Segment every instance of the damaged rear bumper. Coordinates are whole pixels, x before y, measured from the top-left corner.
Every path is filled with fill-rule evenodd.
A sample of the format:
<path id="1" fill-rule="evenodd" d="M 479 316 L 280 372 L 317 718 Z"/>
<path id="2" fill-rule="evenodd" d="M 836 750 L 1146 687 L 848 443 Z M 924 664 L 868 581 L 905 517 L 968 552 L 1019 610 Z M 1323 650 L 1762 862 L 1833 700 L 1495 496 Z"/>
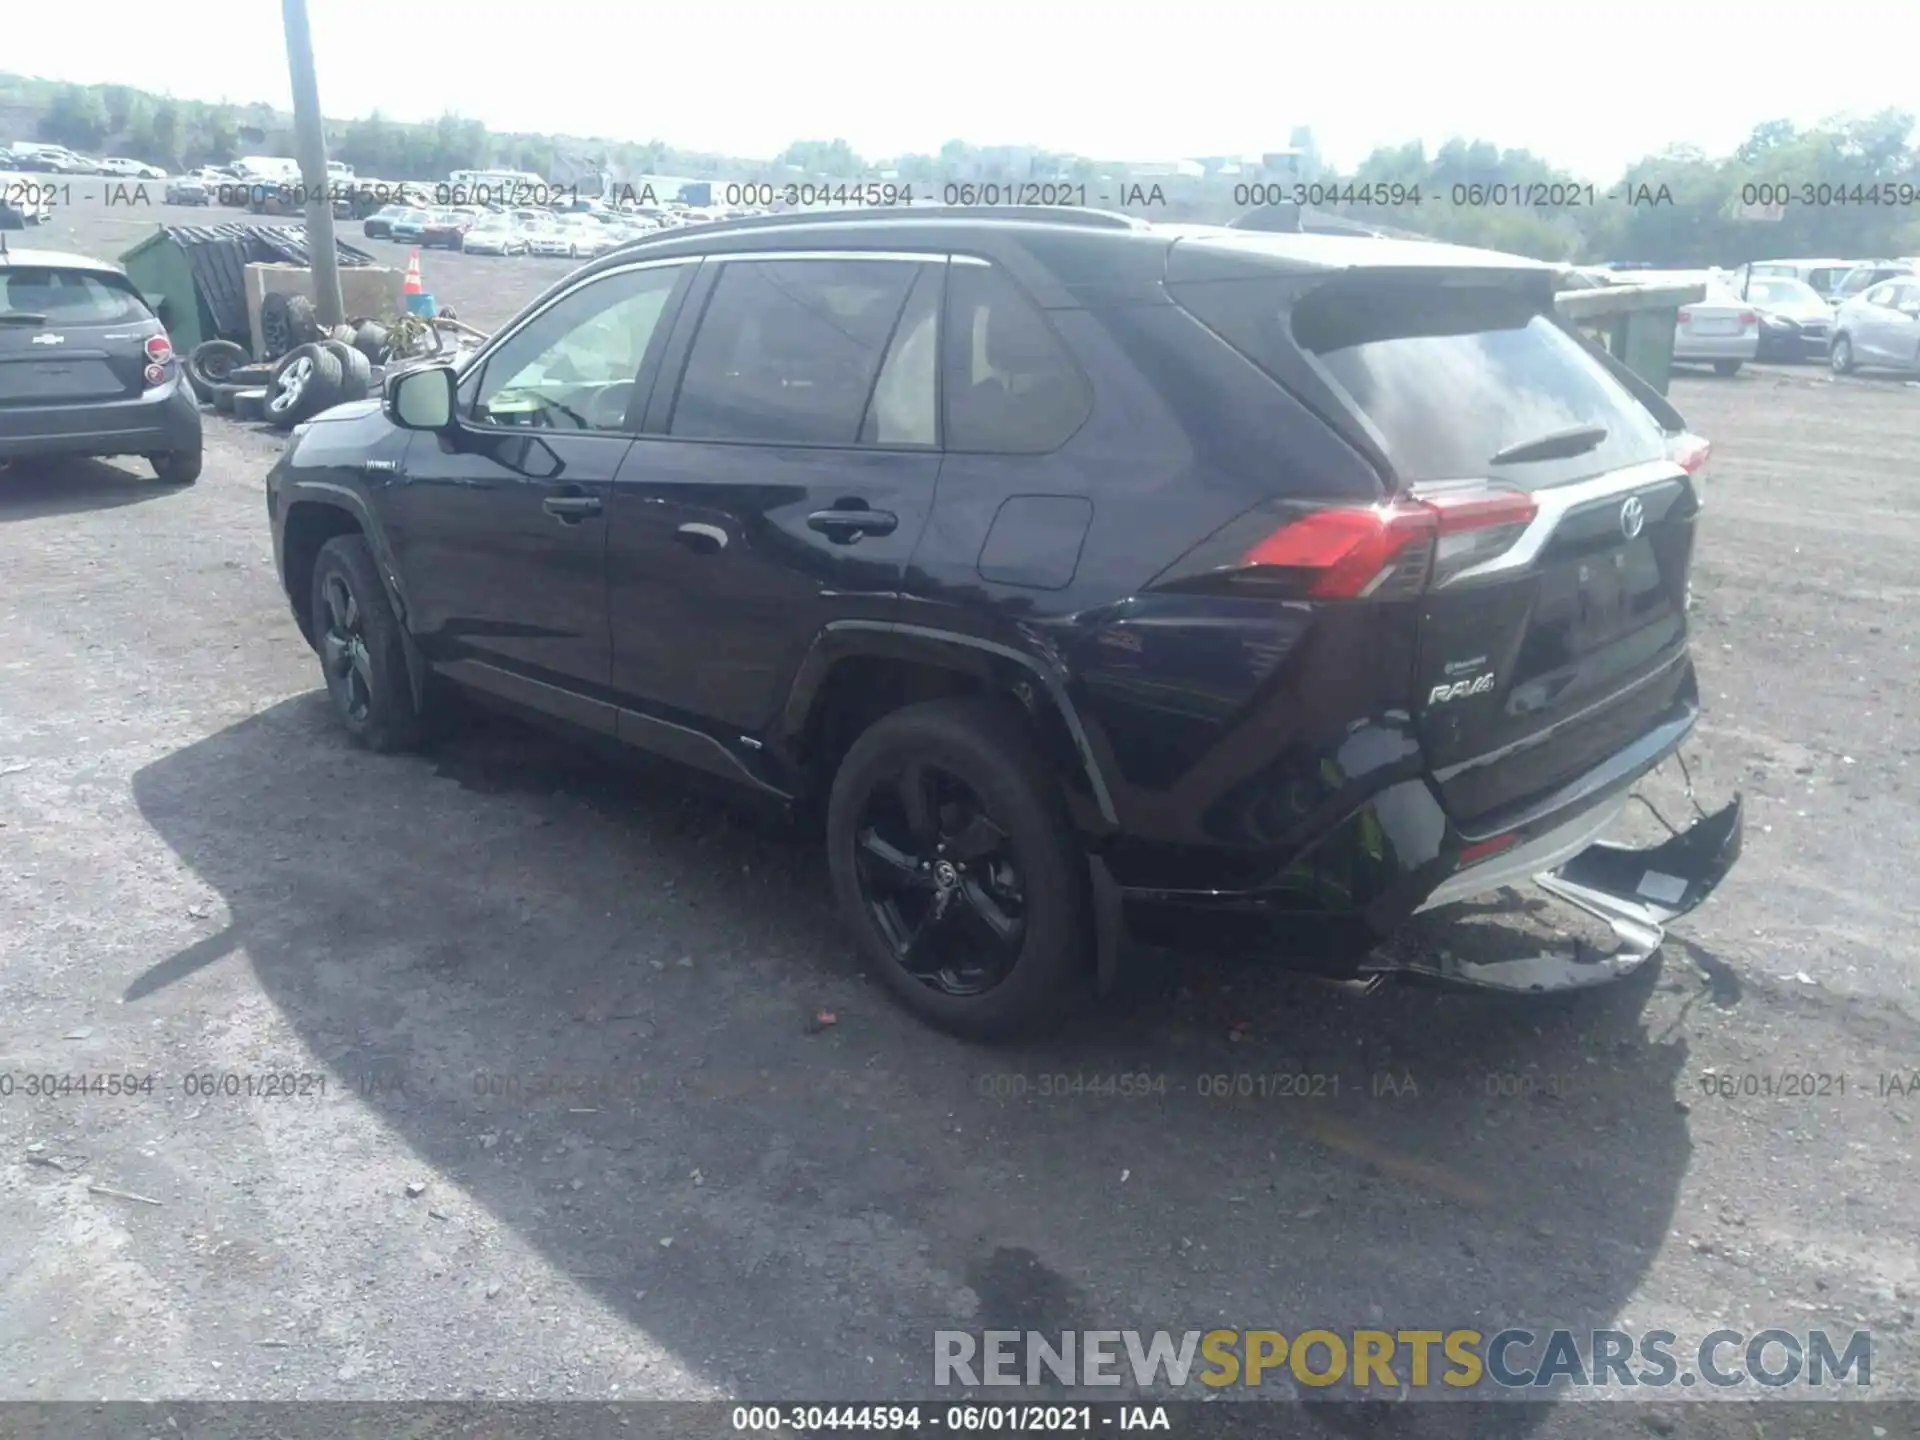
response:
<path id="1" fill-rule="evenodd" d="M 1740 855 L 1743 838 L 1743 801 L 1737 794 L 1728 804 L 1653 847 L 1637 848 L 1584 837 L 1550 836 L 1526 848 L 1547 863 L 1529 878 L 1550 894 L 1608 924 L 1620 944 L 1611 953 L 1597 954 L 1579 944 L 1516 958 L 1479 962 L 1442 952 L 1437 958 L 1362 970 L 1370 975 L 1422 976 L 1476 988 L 1535 993 L 1580 988 L 1614 981 L 1640 967 L 1663 943 L 1666 925 L 1701 905 L 1723 881 Z M 1531 858 L 1523 852 L 1501 867 L 1502 877 L 1523 878 L 1517 869 Z M 1468 898 L 1441 888 L 1422 909 Z M 1475 876 L 1474 891 L 1484 893 L 1491 877 Z"/>

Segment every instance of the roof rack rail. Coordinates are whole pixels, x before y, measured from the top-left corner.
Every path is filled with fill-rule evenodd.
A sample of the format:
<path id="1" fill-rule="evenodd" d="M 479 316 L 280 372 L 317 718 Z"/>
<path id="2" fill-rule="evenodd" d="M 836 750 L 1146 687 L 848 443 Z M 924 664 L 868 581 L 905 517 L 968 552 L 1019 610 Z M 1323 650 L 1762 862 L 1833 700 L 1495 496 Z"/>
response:
<path id="1" fill-rule="evenodd" d="M 825 210 L 792 211 L 675 227 L 639 238 L 630 245 L 644 245 L 687 236 L 809 224 L 834 224 L 897 220 L 992 219 L 1045 223 L 1113 230 L 1145 229 L 1146 221 L 1118 212 L 1086 207 L 1031 205 L 937 206 L 902 204 L 893 206 L 853 207 Z"/>

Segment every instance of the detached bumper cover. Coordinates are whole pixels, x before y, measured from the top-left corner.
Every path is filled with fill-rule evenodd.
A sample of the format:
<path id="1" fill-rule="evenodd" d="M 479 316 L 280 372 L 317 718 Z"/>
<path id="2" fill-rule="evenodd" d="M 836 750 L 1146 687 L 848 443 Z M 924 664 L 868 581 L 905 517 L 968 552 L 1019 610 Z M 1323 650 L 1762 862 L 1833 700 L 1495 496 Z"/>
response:
<path id="1" fill-rule="evenodd" d="M 1700 906 L 1727 876 L 1742 851 L 1744 802 L 1737 795 L 1730 803 L 1658 845 L 1640 849 L 1604 842 L 1591 843 L 1557 866 L 1531 877 L 1547 892 L 1607 923 L 1621 943 L 1616 951 L 1603 955 L 1585 953 L 1583 947 L 1494 962 L 1475 962 L 1445 955 L 1431 964 L 1395 965 L 1390 973 L 1419 974 L 1479 988 L 1526 992 L 1574 989 L 1613 981 L 1640 967 L 1663 943 L 1666 925 Z"/>

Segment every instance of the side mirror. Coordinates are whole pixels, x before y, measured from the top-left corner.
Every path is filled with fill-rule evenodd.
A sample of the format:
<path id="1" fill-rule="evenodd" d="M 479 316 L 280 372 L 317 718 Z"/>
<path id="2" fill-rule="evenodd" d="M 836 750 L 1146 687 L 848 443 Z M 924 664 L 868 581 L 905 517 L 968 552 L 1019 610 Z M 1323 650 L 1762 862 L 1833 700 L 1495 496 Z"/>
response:
<path id="1" fill-rule="evenodd" d="M 442 432 L 453 427 L 456 405 L 457 374 L 449 365 L 428 365 L 403 371 L 387 379 L 383 401 L 383 411 L 391 421 L 402 428 L 415 431 Z"/>

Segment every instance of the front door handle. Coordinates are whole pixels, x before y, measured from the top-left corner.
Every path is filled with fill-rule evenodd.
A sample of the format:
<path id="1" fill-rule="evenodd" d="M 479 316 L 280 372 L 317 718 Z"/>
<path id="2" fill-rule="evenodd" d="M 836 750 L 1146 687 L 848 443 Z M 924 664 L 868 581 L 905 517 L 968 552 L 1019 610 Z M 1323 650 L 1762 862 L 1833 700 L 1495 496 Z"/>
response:
<path id="1" fill-rule="evenodd" d="M 553 495 L 543 500 L 543 508 L 564 523 L 577 523 L 586 518 L 600 514 L 603 507 L 600 497 L 587 495 Z"/>
<path id="2" fill-rule="evenodd" d="M 865 509 L 834 509 L 814 512 L 808 516 L 808 527 L 827 535 L 834 543 L 851 544 L 863 535 L 883 536 L 896 531 L 899 519 L 894 513 Z"/>

